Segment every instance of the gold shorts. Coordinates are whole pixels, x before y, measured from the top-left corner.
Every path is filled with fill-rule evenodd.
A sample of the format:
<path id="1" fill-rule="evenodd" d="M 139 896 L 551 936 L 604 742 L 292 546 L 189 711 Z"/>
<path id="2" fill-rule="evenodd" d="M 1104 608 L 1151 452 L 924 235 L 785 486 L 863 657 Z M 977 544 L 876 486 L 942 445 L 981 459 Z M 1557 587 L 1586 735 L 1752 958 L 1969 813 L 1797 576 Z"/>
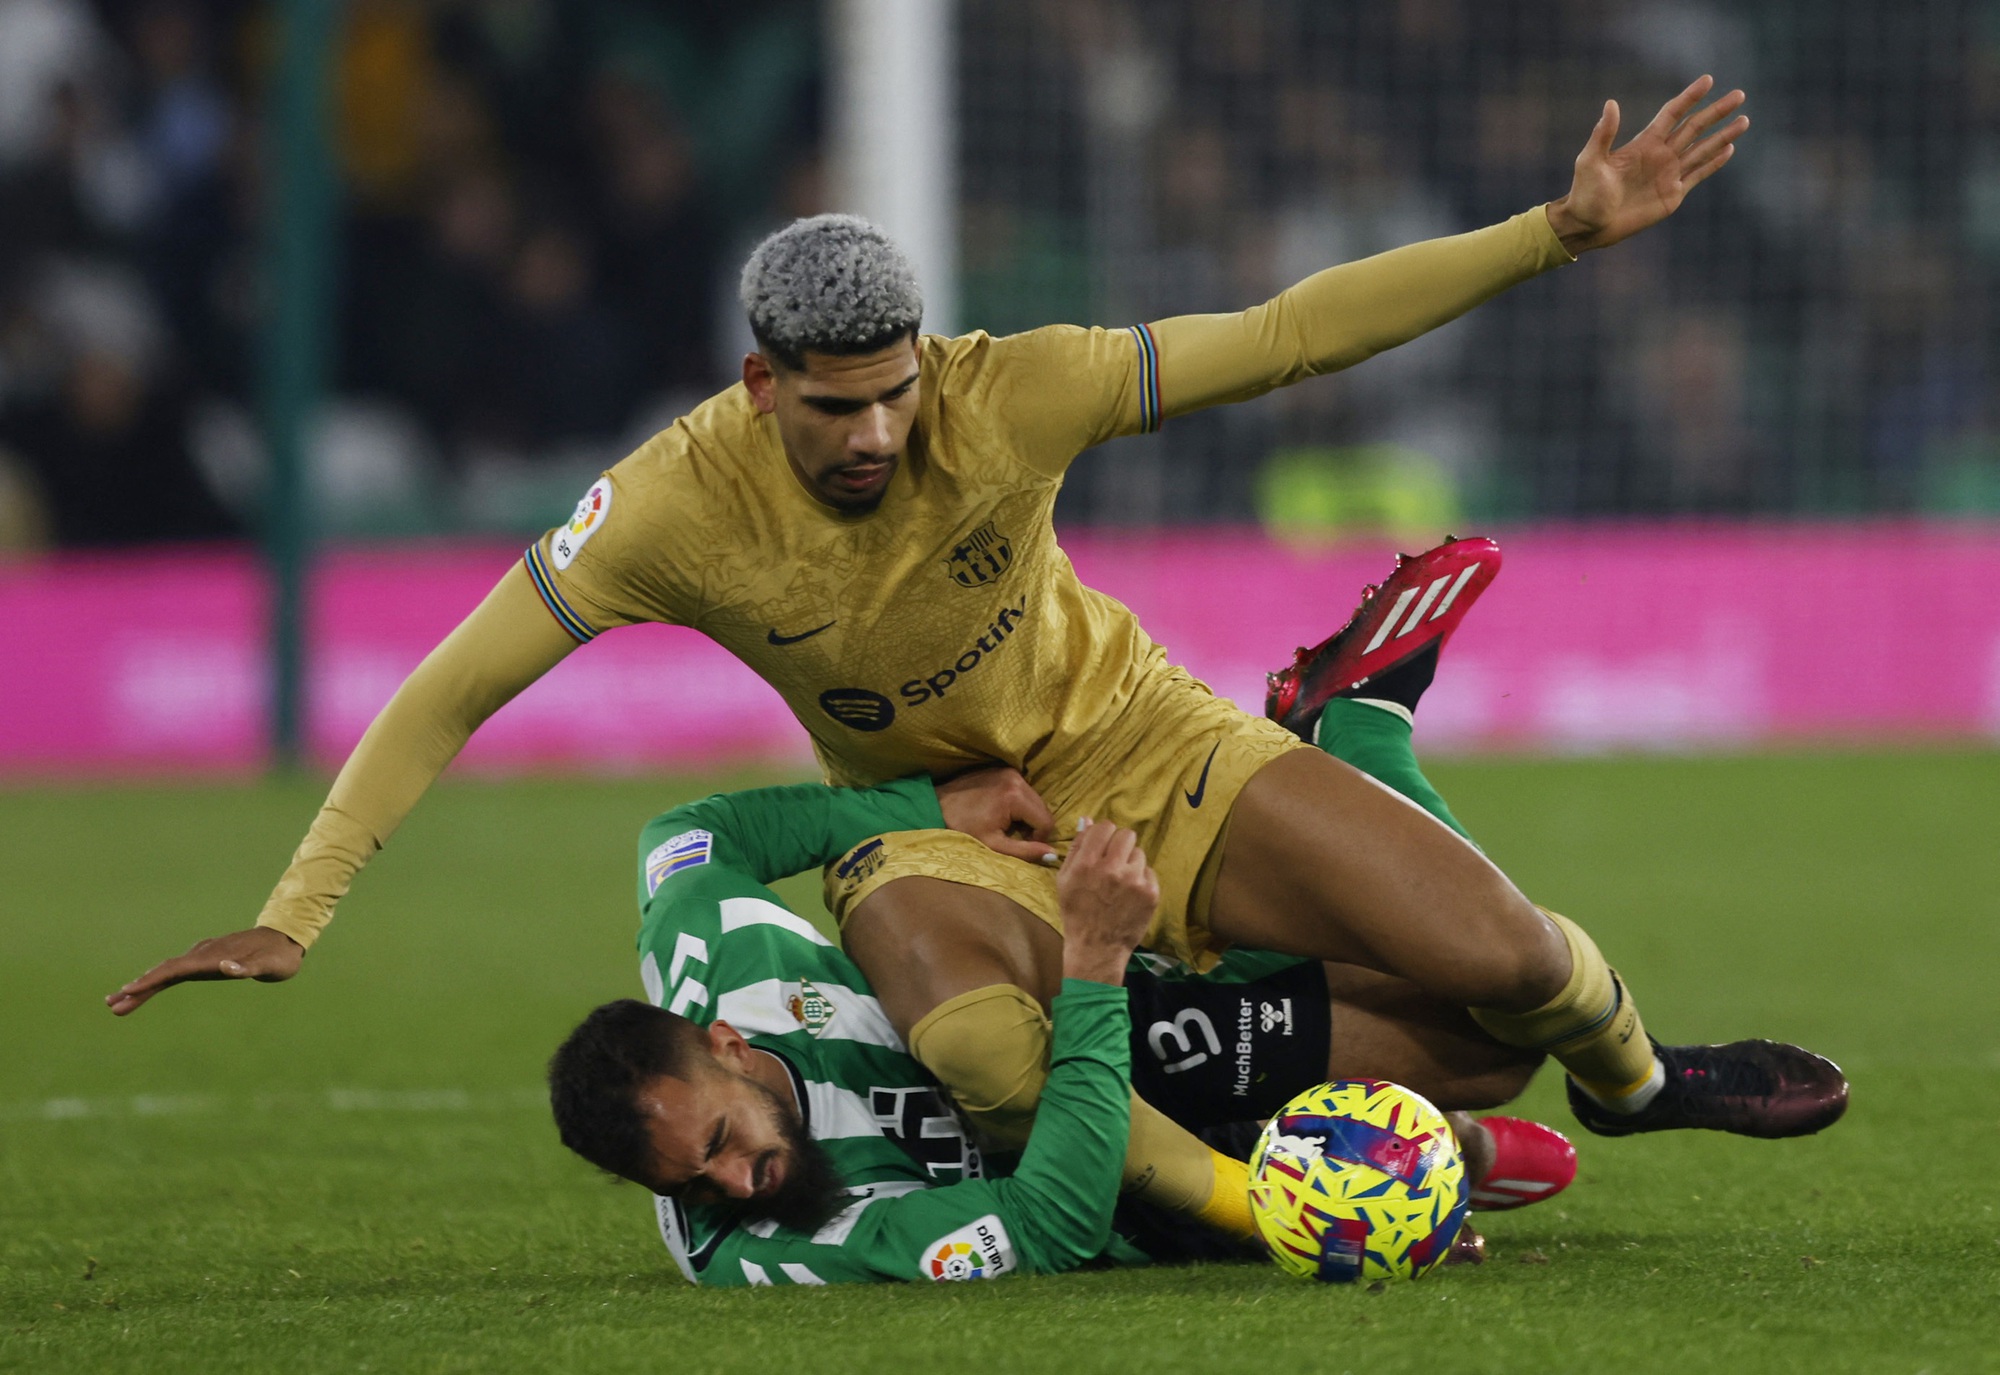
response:
<path id="1" fill-rule="evenodd" d="M 1146 939 L 1146 948 L 1204 970 L 1213 966 L 1224 947 L 1207 929 L 1207 901 L 1219 863 L 1228 816 L 1245 784 L 1266 764 L 1291 749 L 1312 748 L 1269 720 L 1250 715 L 1212 693 L 1180 668 L 1151 673 L 1125 712 L 1072 754 L 1075 762 L 1032 771 L 1028 777 L 1057 817 L 1056 849 L 1066 851 L 1080 816 L 1111 822 L 1134 830 L 1160 881 L 1161 903 Z M 1061 931 L 1054 870 L 998 854 L 971 837 L 948 830 L 896 832 L 866 841 L 824 871 L 825 904 L 840 924 L 866 896 L 897 877 L 926 876 L 983 888 L 1010 898 Z"/>

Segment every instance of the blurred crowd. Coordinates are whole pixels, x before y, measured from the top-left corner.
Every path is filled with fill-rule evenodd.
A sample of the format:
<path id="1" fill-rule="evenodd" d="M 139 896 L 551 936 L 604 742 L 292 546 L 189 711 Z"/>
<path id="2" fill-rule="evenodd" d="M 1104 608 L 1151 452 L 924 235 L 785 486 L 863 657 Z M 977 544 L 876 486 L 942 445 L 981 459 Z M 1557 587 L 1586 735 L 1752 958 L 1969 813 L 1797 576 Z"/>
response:
<path id="1" fill-rule="evenodd" d="M 1536 0 L 1391 0 L 1354 6 L 1292 0 L 964 0 L 967 314 L 1006 327 L 1078 315 L 1105 321 L 1242 307 L 1327 264 L 1495 221 L 1559 194 L 1605 97 L 1620 99 L 1627 136 L 1698 73 L 1749 91 L 1753 127 L 1736 160 L 1662 229 L 1481 309 L 1464 321 L 1339 379 L 1191 419 L 1073 470 L 1067 510 L 1076 519 L 1145 522 L 1284 515 L 1316 495 L 1336 510 L 1480 518 L 1612 515 L 2000 511 L 2000 321 L 1993 310 L 2000 263 L 2000 8 L 1975 0 Z"/>
<path id="2" fill-rule="evenodd" d="M 333 397 L 313 436 L 314 495 L 323 528 L 374 531 L 535 526 L 593 472 L 727 374 L 729 265 L 772 222 L 818 209 L 818 12 L 811 0 L 745 6 L 706 0 L 353 0 L 343 5 L 332 69 L 332 139 L 340 185 Z M 262 117 L 280 42 L 273 5 L 249 0 L 0 0 L 0 545 L 40 541 L 88 545 L 224 535 L 255 526 L 263 471 L 257 416 L 261 236 L 272 133 Z"/>
<path id="3" fill-rule="evenodd" d="M 957 0 L 963 324 L 1001 331 L 1060 319 L 1106 324 L 1250 304 L 1325 265 L 1502 218 L 1558 194 L 1604 96 L 1620 98 L 1629 132 L 1697 72 L 1750 90 L 1754 127 L 1737 160 L 1666 227 L 1338 379 L 1177 422 L 1078 465 L 1063 501 L 1066 519 L 1142 523 L 1227 519 L 1426 526 L 1462 519 L 1622 515 L 1999 511 L 2000 9 L 1979 0 L 1380 0 Z M 536 528 L 561 511 L 591 473 L 731 375 L 745 338 L 731 301 L 735 267 L 757 233 L 825 205 L 820 153 L 824 7 L 812 0 L 345 0 L 332 67 L 332 129 L 341 188 L 331 400 L 314 428 L 312 483 L 321 528 L 336 534 Z M 261 231 L 271 133 L 261 118 L 279 40 L 270 0 L 0 0 L 0 547 L 220 536 L 256 528 L 263 471 L 257 416 Z"/>

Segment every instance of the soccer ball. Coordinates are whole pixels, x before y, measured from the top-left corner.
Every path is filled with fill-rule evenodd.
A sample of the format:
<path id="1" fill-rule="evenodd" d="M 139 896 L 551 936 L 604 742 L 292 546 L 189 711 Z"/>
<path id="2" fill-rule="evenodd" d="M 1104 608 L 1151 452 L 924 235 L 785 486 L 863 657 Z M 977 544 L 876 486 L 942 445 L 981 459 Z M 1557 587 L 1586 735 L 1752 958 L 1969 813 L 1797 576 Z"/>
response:
<path id="1" fill-rule="evenodd" d="M 1291 1100 L 1265 1128 L 1249 1161 L 1249 1200 L 1258 1228 L 1277 1265 L 1288 1273 L 1329 1282 L 1420 1277 L 1442 1261 L 1457 1236 L 1468 1209 L 1470 1192 L 1458 1143 L 1440 1112 L 1423 1097 L 1394 1083 L 1344 1079 L 1316 1087 Z"/>

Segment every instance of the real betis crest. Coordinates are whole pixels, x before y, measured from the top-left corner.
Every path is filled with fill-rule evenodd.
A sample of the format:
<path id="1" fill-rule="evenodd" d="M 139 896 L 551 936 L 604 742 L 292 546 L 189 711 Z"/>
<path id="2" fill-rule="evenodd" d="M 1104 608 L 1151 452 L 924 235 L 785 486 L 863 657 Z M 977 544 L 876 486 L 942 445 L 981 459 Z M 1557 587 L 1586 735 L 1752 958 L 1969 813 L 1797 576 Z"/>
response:
<path id="1" fill-rule="evenodd" d="M 1010 538 L 996 531 L 994 522 L 989 521 L 967 535 L 953 548 L 944 563 L 949 576 L 962 587 L 972 588 L 995 582 L 1011 565 L 1013 551 Z"/>
<path id="2" fill-rule="evenodd" d="M 836 1014 L 836 1005 L 809 981 L 801 980 L 797 991 L 789 999 L 789 1011 L 796 1021 L 813 1037 L 819 1037 Z"/>

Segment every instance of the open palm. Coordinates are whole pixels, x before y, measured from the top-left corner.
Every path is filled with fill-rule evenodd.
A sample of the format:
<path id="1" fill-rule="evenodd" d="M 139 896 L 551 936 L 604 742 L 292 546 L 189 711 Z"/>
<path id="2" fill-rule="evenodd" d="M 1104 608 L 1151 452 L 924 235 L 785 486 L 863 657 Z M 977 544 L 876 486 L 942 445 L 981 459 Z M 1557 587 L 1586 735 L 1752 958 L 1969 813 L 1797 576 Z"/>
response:
<path id="1" fill-rule="evenodd" d="M 1620 124 L 1619 106 L 1609 100 L 1577 160 L 1570 193 L 1548 206 L 1550 222 L 1572 254 L 1608 246 L 1658 223 L 1676 211 L 1690 190 L 1718 170 L 1733 156 L 1735 141 L 1750 127 L 1747 116 L 1731 117 L 1747 99 L 1741 90 L 1733 90 L 1694 114 L 1695 108 L 1713 87 L 1713 78 L 1704 75 L 1667 103 L 1643 129 L 1622 147 L 1613 148 Z"/>

